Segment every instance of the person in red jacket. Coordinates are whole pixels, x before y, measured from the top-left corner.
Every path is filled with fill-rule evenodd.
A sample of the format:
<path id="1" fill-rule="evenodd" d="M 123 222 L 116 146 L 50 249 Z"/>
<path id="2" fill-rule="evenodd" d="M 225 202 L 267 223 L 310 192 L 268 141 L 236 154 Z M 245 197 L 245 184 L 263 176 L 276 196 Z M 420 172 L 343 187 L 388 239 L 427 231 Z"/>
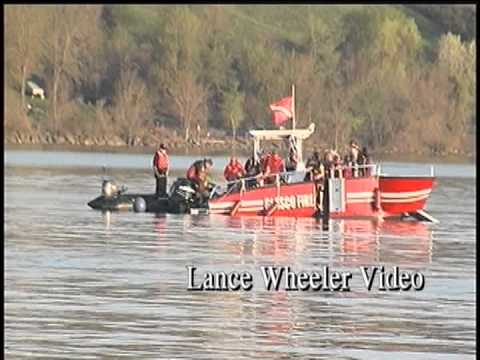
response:
<path id="1" fill-rule="evenodd" d="M 285 170 L 284 160 L 277 154 L 275 150 L 272 150 L 271 155 L 266 159 L 265 166 L 264 174 L 265 180 L 268 183 L 272 183 L 276 180 L 274 175 L 284 172 Z"/>
<path id="2" fill-rule="evenodd" d="M 205 193 L 208 189 L 209 177 L 209 173 L 213 165 L 213 161 L 210 159 L 199 160 L 194 162 L 187 171 L 186 175 L 187 179 L 192 182 L 196 191 L 200 193 Z"/>
<path id="3" fill-rule="evenodd" d="M 224 176 L 227 181 L 234 181 L 239 179 L 245 176 L 245 171 L 242 165 L 238 159 L 234 156 L 232 156 L 229 162 L 226 166 L 224 170 Z"/>
<path id="4" fill-rule="evenodd" d="M 154 173 L 156 180 L 156 194 L 158 197 L 162 197 L 166 196 L 167 192 L 167 179 L 169 167 L 169 160 L 166 147 L 164 144 L 160 144 L 160 145 L 154 156 L 153 161 L 153 167 Z"/>
<path id="5" fill-rule="evenodd" d="M 187 171 L 186 176 L 187 179 L 191 181 L 195 184 L 198 185 L 200 182 L 200 174 L 202 171 L 203 166 L 204 168 L 204 160 L 197 160 L 191 165 Z"/>
<path id="6" fill-rule="evenodd" d="M 237 180 L 240 179 L 246 175 L 246 172 L 243 167 L 239 160 L 234 156 L 231 156 L 229 163 L 226 166 L 224 170 L 224 175 L 225 179 L 229 182 L 232 182 Z M 230 190 L 234 185 L 235 187 L 235 183 L 232 183 L 228 184 L 228 190 Z"/>

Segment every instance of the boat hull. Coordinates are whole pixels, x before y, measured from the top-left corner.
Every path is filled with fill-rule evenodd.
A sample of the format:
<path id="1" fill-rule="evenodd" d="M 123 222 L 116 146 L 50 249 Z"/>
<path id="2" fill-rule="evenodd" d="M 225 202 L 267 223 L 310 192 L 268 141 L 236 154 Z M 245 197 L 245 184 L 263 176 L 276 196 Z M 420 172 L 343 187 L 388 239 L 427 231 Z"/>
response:
<path id="1" fill-rule="evenodd" d="M 379 186 L 381 197 L 381 207 L 383 212 L 387 215 L 396 215 L 404 213 L 412 213 L 425 208 L 426 202 L 434 186 L 434 177 L 393 177 L 381 176 L 379 179 Z"/>
<path id="2" fill-rule="evenodd" d="M 104 196 L 100 196 L 90 201 L 88 204 L 92 209 L 106 211 L 123 211 L 121 210 L 129 211 L 134 209 L 134 203 L 136 198 L 140 197 L 144 199 L 146 204 L 146 212 L 167 212 L 168 208 L 168 198 L 159 198 L 154 194 L 121 194 L 119 195 L 108 198 Z"/>
<path id="3" fill-rule="evenodd" d="M 409 213 L 415 213 L 424 209 L 428 197 L 434 185 L 434 177 L 401 177 L 374 176 L 363 178 L 332 179 L 329 191 L 336 194 L 330 198 L 330 218 L 378 218 L 401 217 Z M 311 217 L 319 214 L 315 205 L 316 194 L 314 184 L 310 182 L 300 182 L 302 183 L 275 185 L 253 189 L 242 192 L 236 192 L 218 197 L 209 201 L 209 213 L 224 214 L 233 216 L 244 215 L 271 216 Z"/>

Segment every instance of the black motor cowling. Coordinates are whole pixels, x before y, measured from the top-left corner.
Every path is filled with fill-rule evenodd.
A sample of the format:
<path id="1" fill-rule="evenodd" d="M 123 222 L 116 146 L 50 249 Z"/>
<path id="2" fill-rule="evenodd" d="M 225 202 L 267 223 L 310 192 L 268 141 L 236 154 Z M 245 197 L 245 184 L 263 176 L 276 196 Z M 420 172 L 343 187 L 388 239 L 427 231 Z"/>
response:
<path id="1" fill-rule="evenodd" d="M 170 189 L 170 194 L 168 202 L 168 207 L 170 212 L 177 213 L 187 213 L 191 207 L 195 207 L 198 202 L 198 196 L 191 181 L 185 178 L 178 178 L 172 185 Z"/>
<path id="2" fill-rule="evenodd" d="M 102 194 L 106 199 L 110 199 L 115 197 L 125 192 L 126 192 L 127 188 L 124 186 L 119 187 L 114 180 L 110 180 L 104 179 L 102 182 Z"/>

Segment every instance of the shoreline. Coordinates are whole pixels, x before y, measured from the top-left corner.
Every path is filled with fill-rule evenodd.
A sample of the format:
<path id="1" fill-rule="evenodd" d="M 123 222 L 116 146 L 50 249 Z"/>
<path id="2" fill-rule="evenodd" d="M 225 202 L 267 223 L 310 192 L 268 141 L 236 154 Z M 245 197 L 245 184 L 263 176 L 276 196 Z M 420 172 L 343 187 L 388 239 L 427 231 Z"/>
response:
<path id="1" fill-rule="evenodd" d="M 112 153 L 133 154 L 152 154 L 156 151 L 154 146 L 122 146 L 94 145 L 66 144 L 20 144 L 4 143 L 4 150 L 31 151 L 63 151 L 86 152 Z M 419 162 L 446 163 L 455 163 L 476 164 L 475 154 L 447 154 L 438 156 L 410 153 L 401 153 L 379 152 L 372 155 L 375 160 L 382 161 Z M 184 146 L 177 146 L 169 150 L 169 155 L 192 156 L 229 156 L 232 148 L 227 146 L 194 145 Z M 240 156 L 249 156 L 249 147 L 242 143 L 236 143 L 235 155 Z M 307 155 L 312 150 L 307 147 L 305 151 Z"/>

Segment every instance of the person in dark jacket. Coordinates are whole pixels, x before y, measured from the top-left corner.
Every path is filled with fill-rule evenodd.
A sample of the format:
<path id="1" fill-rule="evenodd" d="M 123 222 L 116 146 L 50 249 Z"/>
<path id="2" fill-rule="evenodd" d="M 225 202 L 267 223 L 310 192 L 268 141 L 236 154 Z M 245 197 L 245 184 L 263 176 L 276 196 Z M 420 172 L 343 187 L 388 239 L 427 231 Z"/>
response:
<path id="1" fill-rule="evenodd" d="M 359 157 L 359 165 L 361 165 L 362 166 L 360 170 L 360 176 L 362 176 L 366 177 L 371 176 L 372 170 L 371 172 L 371 167 L 367 166 L 372 164 L 371 158 L 368 152 L 368 148 L 364 146 L 361 151 Z"/>
<path id="2" fill-rule="evenodd" d="M 326 175 L 324 163 L 321 158 L 320 151 L 315 150 L 312 156 L 307 160 L 306 167 L 307 174 L 306 175 L 305 181 L 311 181 L 315 183 L 316 192 L 317 196 L 315 200 L 316 202 L 316 207 L 319 211 L 323 209 L 323 195 L 325 176 Z"/>
<path id="3" fill-rule="evenodd" d="M 256 177 L 258 177 L 262 172 L 262 168 L 260 162 L 255 160 L 254 156 L 250 156 L 252 157 L 248 158 L 244 166 L 245 172 L 245 177 L 249 180 L 246 180 L 246 184 L 247 188 L 251 188 L 256 186 L 257 185 L 257 181 Z"/>

